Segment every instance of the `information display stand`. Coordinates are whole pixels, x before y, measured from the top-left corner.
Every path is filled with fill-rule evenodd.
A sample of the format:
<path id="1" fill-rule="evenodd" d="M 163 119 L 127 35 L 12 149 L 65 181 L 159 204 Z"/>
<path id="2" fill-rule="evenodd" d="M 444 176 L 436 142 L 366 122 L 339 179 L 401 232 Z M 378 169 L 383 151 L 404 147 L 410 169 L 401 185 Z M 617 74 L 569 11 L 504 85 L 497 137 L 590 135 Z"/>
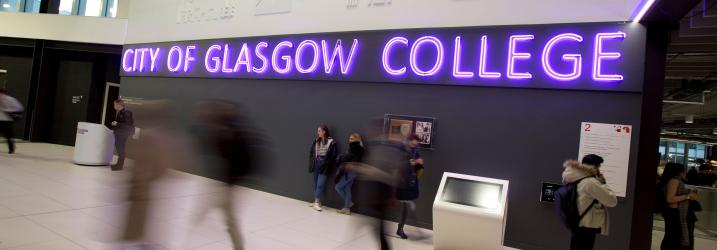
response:
<path id="1" fill-rule="evenodd" d="M 112 161 L 114 146 L 114 137 L 113 132 L 104 125 L 84 122 L 78 122 L 73 161 L 75 164 L 82 165 L 95 165 L 99 166 L 104 165 L 109 165 Z"/>
<path id="2" fill-rule="evenodd" d="M 508 185 L 510 181 L 481 177 L 445 172 L 434 201 L 433 209 L 434 249 L 446 250 L 471 249 L 482 249 L 486 250 L 497 249 L 504 249 L 503 244 L 506 218 Z"/>

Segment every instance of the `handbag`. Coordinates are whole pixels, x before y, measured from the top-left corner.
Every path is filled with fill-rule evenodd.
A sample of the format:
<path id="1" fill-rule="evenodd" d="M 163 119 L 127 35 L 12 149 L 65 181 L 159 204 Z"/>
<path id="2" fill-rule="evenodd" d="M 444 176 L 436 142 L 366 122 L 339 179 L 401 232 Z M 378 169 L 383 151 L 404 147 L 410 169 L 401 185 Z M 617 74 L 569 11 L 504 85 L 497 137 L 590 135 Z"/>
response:
<path id="1" fill-rule="evenodd" d="M 698 212 L 702 211 L 702 207 L 698 200 L 689 200 L 689 210 L 694 212 Z"/>

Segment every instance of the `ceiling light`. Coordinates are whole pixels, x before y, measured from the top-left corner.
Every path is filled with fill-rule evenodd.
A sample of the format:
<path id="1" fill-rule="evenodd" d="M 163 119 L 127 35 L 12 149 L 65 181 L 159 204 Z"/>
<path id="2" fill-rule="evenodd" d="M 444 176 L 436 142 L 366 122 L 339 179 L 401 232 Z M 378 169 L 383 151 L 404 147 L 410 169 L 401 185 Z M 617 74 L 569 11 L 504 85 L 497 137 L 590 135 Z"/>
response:
<path id="1" fill-rule="evenodd" d="M 2 5 L 3 8 L 7 8 L 6 9 L 11 7 L 10 4 L 5 3 L 5 4 Z"/>
<path id="2" fill-rule="evenodd" d="M 687 115 L 685 118 L 685 123 L 689 124 L 693 124 L 694 122 L 694 115 Z"/>
<path id="3" fill-rule="evenodd" d="M 633 22 L 638 22 L 643 18 L 646 13 L 652 6 L 655 2 L 657 0 L 646 0 L 643 5 L 639 8 L 639 11 L 635 17 L 634 16 Z"/>

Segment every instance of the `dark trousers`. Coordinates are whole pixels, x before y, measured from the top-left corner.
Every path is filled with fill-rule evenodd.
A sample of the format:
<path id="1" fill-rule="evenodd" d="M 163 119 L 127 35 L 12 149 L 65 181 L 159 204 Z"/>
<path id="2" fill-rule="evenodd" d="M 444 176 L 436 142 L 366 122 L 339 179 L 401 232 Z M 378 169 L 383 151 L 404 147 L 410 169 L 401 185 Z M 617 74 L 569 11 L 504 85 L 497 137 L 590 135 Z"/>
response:
<path id="1" fill-rule="evenodd" d="M 14 153 L 15 149 L 14 141 L 13 140 L 12 121 L 0 121 L 0 131 L 6 139 L 10 153 Z"/>
<path id="2" fill-rule="evenodd" d="M 410 206 L 408 202 L 401 202 L 402 204 L 402 210 L 401 217 L 400 221 L 398 225 L 398 230 L 401 231 L 403 230 L 405 223 L 406 225 L 406 220 L 410 209 L 409 206 Z M 412 210 L 411 213 L 413 213 Z"/>
<path id="3" fill-rule="evenodd" d="M 594 246 L 595 242 L 596 235 L 600 233 L 601 229 L 580 227 L 572 231 L 570 246 L 570 250 L 592 250 Z"/>
<path id="4" fill-rule="evenodd" d="M 115 136 L 115 146 L 118 157 L 118 160 L 116 166 L 119 168 L 123 167 L 126 154 L 126 149 L 125 151 L 127 141 L 129 137 L 129 135 L 120 133 L 116 133 Z"/>
<path id="5" fill-rule="evenodd" d="M 682 226 L 680 217 L 679 213 L 679 209 L 675 208 L 666 208 L 662 213 L 665 223 L 665 234 L 661 243 L 660 250 L 689 250 L 693 249 L 694 243 L 694 222 L 688 222 L 688 226 L 690 242 L 690 246 L 686 246 L 682 245 Z"/>

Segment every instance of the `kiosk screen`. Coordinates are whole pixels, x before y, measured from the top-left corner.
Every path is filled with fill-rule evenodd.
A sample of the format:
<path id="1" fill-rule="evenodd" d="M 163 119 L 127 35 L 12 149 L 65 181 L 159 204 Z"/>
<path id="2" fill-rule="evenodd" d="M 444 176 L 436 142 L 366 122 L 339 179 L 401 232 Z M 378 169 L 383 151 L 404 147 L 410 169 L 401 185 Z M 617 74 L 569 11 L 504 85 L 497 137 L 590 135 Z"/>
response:
<path id="1" fill-rule="evenodd" d="M 444 190 L 442 194 L 441 200 L 447 202 L 469 206 L 492 210 L 497 210 L 501 202 L 502 190 L 502 185 L 493 183 L 470 180 L 448 177 L 445 184 Z"/>

